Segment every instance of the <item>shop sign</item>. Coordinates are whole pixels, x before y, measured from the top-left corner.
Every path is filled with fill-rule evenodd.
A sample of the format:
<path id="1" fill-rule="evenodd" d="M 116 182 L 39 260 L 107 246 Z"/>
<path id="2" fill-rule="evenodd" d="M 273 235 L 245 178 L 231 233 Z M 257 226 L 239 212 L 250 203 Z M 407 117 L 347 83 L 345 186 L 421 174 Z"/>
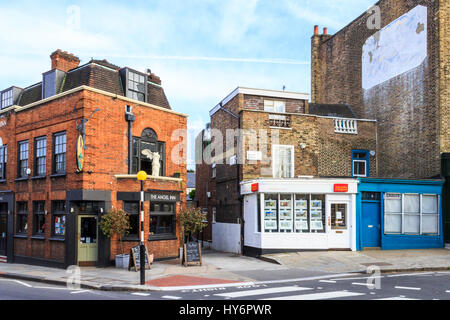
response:
<path id="1" fill-rule="evenodd" d="M 178 193 L 166 194 L 154 193 L 150 193 L 150 201 L 156 201 L 161 202 L 159 201 L 168 202 L 175 202 L 180 201 L 180 198 Z"/>
<path id="2" fill-rule="evenodd" d="M 251 191 L 254 192 L 258 192 L 259 188 L 259 184 L 257 183 L 253 184 L 251 186 Z"/>
<path id="3" fill-rule="evenodd" d="M 77 156 L 77 171 L 80 172 L 83 170 L 84 160 L 84 149 L 85 151 L 83 138 L 80 134 L 77 140 L 76 154 Z"/>
<path id="4" fill-rule="evenodd" d="M 334 184 L 334 192 L 348 192 L 349 188 L 348 184 Z"/>
<path id="5" fill-rule="evenodd" d="M 385 199 L 396 200 L 401 200 L 401 194 L 395 193 L 385 193 L 384 199 L 385 197 Z"/>

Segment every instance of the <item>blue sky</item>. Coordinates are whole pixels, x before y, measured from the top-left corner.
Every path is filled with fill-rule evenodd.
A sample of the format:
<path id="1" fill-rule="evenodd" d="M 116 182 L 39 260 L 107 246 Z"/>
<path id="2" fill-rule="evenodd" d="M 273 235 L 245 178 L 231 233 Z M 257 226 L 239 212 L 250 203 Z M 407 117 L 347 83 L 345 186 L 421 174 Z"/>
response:
<path id="1" fill-rule="evenodd" d="M 208 111 L 238 86 L 280 90 L 285 86 L 287 91 L 310 93 L 310 41 L 315 23 L 328 29 L 330 34 L 336 32 L 372 6 L 376 0 L 220 0 L 87 1 L 1 1 L 0 3 L 0 63 L 1 67 L 0 90 L 13 85 L 24 87 L 41 81 L 42 73 L 50 69 L 50 53 L 57 49 L 74 53 L 85 63 L 91 58 L 106 59 L 113 64 L 132 67 L 143 71 L 149 68 L 161 78 L 170 103 L 174 110 L 189 114 L 189 138 L 193 137 L 208 121 Z M 192 139 L 189 139 L 188 157 L 193 161 Z"/>

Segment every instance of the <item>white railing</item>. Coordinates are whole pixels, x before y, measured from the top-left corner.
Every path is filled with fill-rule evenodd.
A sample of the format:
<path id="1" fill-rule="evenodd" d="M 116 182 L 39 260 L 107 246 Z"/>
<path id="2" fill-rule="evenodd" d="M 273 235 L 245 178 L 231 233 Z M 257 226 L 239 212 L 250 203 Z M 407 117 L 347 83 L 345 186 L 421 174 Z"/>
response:
<path id="1" fill-rule="evenodd" d="M 349 119 L 335 119 L 334 122 L 335 132 L 337 133 L 356 134 L 358 133 L 357 128 L 357 120 Z"/>

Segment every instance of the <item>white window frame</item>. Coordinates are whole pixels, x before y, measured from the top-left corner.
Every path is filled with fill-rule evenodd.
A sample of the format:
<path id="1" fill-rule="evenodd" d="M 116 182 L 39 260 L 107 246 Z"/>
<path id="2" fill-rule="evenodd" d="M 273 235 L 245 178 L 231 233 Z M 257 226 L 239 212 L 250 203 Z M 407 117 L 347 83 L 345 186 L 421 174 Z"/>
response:
<path id="1" fill-rule="evenodd" d="M 212 166 L 212 178 L 216 178 L 216 163 L 213 163 Z"/>
<path id="2" fill-rule="evenodd" d="M 264 102 L 264 111 L 268 112 L 281 113 L 285 113 L 286 111 L 286 101 L 276 100 L 265 99 Z"/>
<path id="3" fill-rule="evenodd" d="M 367 160 L 355 159 L 353 159 L 352 164 L 352 176 L 355 177 L 367 177 Z M 355 174 L 354 169 L 354 164 L 355 162 L 359 162 L 364 163 L 365 169 L 365 173 L 364 175 L 360 174 Z"/>
<path id="4" fill-rule="evenodd" d="M 276 157 L 279 161 L 279 150 L 282 148 L 287 148 L 291 149 L 291 160 L 290 177 L 287 178 L 292 178 L 294 177 L 295 168 L 294 159 L 295 159 L 294 155 L 295 149 L 293 145 L 283 145 L 273 144 L 272 147 L 272 172 L 273 178 L 285 178 L 287 177 L 278 177 L 276 173 L 275 162 Z"/>

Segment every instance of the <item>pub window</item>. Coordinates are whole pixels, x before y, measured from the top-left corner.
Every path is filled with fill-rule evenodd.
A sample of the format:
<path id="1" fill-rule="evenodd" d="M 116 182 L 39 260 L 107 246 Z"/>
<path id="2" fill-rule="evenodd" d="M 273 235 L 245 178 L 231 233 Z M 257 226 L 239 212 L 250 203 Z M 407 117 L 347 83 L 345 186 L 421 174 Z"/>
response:
<path id="1" fill-rule="evenodd" d="M 28 213 L 27 202 L 17 202 L 17 214 L 16 229 L 16 233 L 19 234 L 27 234 L 28 228 Z"/>
<path id="2" fill-rule="evenodd" d="M 132 169 L 134 174 L 140 171 L 145 171 L 149 176 L 153 175 L 153 161 L 159 161 L 159 175 L 164 177 L 165 173 L 165 143 L 157 140 L 159 139 L 153 129 L 147 128 L 142 133 L 140 138 L 136 137 L 133 137 L 133 156 Z"/>
<path id="3" fill-rule="evenodd" d="M 45 176 L 46 174 L 46 137 L 40 137 L 35 139 L 35 162 L 34 164 L 35 168 L 34 170 L 35 176 Z"/>
<path id="4" fill-rule="evenodd" d="M 27 141 L 22 141 L 18 143 L 18 160 L 19 158 L 18 165 L 18 178 L 23 178 L 27 177 L 28 161 L 28 141 L 26 140 Z"/>
<path id="5" fill-rule="evenodd" d="M 124 211 L 128 214 L 129 218 L 130 224 L 129 234 L 126 236 L 132 238 L 136 238 L 140 235 L 139 234 L 140 214 L 139 216 L 140 208 L 140 203 L 138 202 L 131 202 L 125 201 L 123 204 Z"/>
<path id="6" fill-rule="evenodd" d="M 151 237 L 156 238 L 162 238 L 168 236 L 175 236 L 176 218 L 176 203 L 166 203 L 150 202 L 150 233 Z"/>
<path id="7" fill-rule="evenodd" d="M 55 236 L 65 236 L 66 230 L 66 201 L 62 200 L 63 201 L 53 201 L 52 204 L 52 215 L 53 223 L 52 230 L 53 228 L 52 235 Z"/>
<path id="8" fill-rule="evenodd" d="M 8 146 L 4 145 L 0 147 L 0 180 L 5 180 L 6 178 L 6 173 L 7 155 L 7 147 Z"/>
<path id="9" fill-rule="evenodd" d="M 53 141 L 54 145 L 53 146 L 54 150 L 53 155 L 53 173 L 58 174 L 64 174 L 66 171 L 66 132 L 60 132 L 62 133 L 57 133 L 53 135 Z"/>
<path id="10" fill-rule="evenodd" d="M 33 234 L 36 235 L 44 235 L 45 231 L 45 201 L 34 201 L 33 204 Z"/>

